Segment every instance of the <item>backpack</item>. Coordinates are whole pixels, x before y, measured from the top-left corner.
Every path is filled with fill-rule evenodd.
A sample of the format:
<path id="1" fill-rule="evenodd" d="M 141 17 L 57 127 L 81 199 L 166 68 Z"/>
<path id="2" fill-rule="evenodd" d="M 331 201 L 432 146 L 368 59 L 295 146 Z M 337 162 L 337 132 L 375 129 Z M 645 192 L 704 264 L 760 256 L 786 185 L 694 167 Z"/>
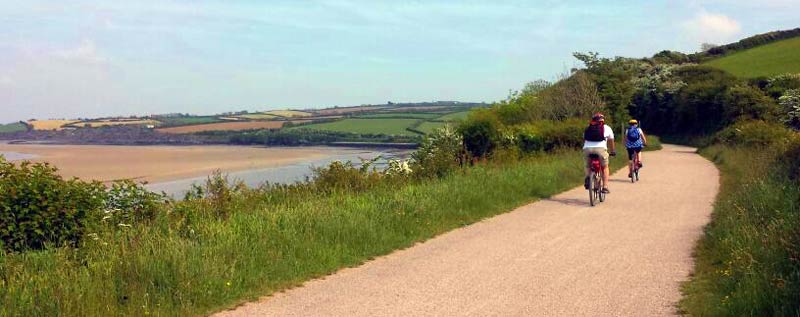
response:
<path id="1" fill-rule="evenodd" d="M 593 122 L 584 130 L 584 140 L 592 141 L 597 142 L 605 140 L 604 125 L 598 122 Z"/>
<path id="2" fill-rule="evenodd" d="M 640 129 L 631 127 L 631 128 L 628 129 L 626 133 L 628 141 L 632 142 L 636 142 L 640 139 L 640 135 L 639 130 Z"/>

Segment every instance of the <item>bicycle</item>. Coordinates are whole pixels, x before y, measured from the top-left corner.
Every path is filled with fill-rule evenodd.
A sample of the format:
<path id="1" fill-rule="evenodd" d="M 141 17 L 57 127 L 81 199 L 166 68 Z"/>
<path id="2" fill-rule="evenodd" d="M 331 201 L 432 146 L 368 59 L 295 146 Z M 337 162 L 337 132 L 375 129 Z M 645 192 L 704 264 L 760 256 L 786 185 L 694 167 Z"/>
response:
<path id="1" fill-rule="evenodd" d="M 630 175 L 631 182 L 634 183 L 639 180 L 639 171 L 640 167 L 639 162 L 638 155 L 634 154 L 633 159 L 632 167 Z"/>
<path id="2" fill-rule="evenodd" d="M 590 162 L 590 179 L 588 191 L 589 191 L 590 203 L 591 206 L 595 206 L 598 200 L 601 202 L 605 201 L 606 195 L 602 190 L 603 168 L 600 162 L 600 157 L 596 154 L 592 154 L 589 156 Z"/>
<path id="3" fill-rule="evenodd" d="M 639 171 L 641 167 L 641 165 L 638 157 L 638 153 L 634 153 L 633 157 L 632 168 L 630 174 L 630 178 L 632 183 L 634 183 L 640 179 L 639 175 Z M 643 145 L 644 148 L 647 145 Z"/>

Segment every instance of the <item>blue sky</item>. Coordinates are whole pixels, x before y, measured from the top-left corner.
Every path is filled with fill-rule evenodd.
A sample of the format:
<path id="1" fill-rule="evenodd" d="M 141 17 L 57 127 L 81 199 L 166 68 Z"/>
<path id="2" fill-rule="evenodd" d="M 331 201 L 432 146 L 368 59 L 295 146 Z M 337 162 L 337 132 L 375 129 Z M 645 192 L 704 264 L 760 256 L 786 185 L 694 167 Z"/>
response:
<path id="1" fill-rule="evenodd" d="M 570 54 L 576 51 L 597 51 L 606 56 L 647 56 L 664 49 L 694 52 L 702 42 L 725 43 L 766 31 L 799 27 L 800 7 L 797 0 L 737 1 L 732 0 L 620 1 L 172 1 L 166 0 L 106 1 L 0 1 L 0 122 L 37 118 L 41 119 L 180 112 L 207 114 L 227 111 L 317 107 L 405 101 L 457 100 L 490 102 L 505 98 L 509 91 L 538 78 L 551 80 L 577 64 Z"/>

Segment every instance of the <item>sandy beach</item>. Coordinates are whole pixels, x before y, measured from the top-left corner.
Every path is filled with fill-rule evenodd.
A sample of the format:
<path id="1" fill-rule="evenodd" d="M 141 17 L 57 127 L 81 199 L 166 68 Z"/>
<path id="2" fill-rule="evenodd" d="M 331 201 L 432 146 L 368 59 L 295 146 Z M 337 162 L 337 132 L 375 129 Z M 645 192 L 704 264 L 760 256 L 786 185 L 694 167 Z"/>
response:
<path id="1" fill-rule="evenodd" d="M 133 179 L 137 181 L 159 182 L 205 176 L 219 170 L 227 173 L 246 170 L 281 166 L 338 155 L 359 153 L 364 151 L 355 149 L 323 147 L 277 147 L 273 148 L 230 146 L 124 146 L 0 144 L 0 152 L 12 152 L 35 155 L 34 162 L 48 162 L 59 168 L 60 174 L 65 177 L 77 177 L 87 180 L 96 180 L 105 182 L 122 179 Z"/>

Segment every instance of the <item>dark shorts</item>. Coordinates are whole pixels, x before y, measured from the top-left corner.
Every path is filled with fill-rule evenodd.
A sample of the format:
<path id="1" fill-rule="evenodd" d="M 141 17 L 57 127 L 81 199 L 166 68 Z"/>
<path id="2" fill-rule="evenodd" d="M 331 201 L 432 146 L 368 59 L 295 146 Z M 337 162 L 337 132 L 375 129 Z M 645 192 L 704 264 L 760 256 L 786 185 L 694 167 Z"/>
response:
<path id="1" fill-rule="evenodd" d="M 641 152 L 642 148 L 643 147 L 636 147 L 634 148 L 627 148 L 627 151 L 629 160 L 633 160 L 633 156 L 636 152 L 637 153 Z"/>

